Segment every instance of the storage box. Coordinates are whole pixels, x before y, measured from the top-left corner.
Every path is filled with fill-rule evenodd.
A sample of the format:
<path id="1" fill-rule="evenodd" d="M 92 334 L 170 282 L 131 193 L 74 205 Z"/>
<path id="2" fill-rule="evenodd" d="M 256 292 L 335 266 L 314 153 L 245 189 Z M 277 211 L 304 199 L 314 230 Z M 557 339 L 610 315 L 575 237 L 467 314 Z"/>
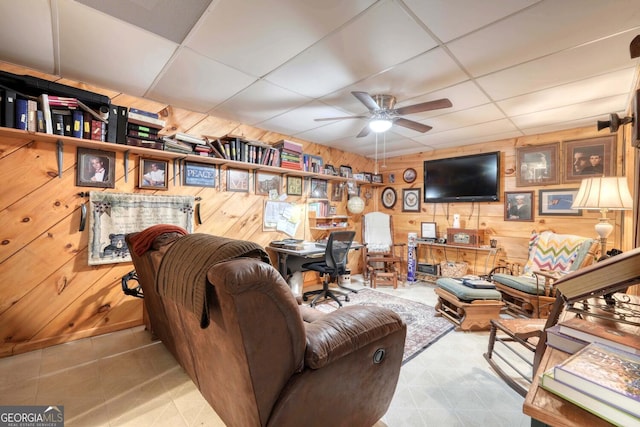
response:
<path id="1" fill-rule="evenodd" d="M 452 245 L 466 246 L 477 247 L 484 245 L 485 234 L 485 230 L 475 229 L 447 228 L 447 244 Z"/>
<path id="2" fill-rule="evenodd" d="M 466 262 L 462 262 L 442 261 L 440 264 L 440 272 L 442 277 L 459 278 L 467 274 L 468 269 L 468 265 Z"/>

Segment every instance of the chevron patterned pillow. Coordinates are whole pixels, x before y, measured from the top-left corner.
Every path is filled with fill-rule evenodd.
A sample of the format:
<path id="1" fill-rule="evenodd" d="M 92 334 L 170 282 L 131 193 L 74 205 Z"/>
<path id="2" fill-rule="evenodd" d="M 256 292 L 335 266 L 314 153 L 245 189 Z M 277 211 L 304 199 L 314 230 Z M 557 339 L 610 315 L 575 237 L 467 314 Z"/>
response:
<path id="1" fill-rule="evenodd" d="M 533 271 L 546 270 L 561 272 L 569 272 L 582 244 L 586 241 L 591 239 L 579 236 L 571 235 L 562 235 L 547 231 L 539 234 L 535 245 L 532 249 L 524 269 L 525 274 Z"/>

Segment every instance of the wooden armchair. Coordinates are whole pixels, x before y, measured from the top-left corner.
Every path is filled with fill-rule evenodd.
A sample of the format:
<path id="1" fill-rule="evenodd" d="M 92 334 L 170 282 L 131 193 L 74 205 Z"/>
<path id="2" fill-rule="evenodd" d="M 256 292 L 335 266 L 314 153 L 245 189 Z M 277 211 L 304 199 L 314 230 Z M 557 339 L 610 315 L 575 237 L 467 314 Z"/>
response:
<path id="1" fill-rule="evenodd" d="M 599 240 L 579 236 L 558 234 L 550 231 L 546 231 L 541 233 L 533 232 L 529 244 L 529 258 L 524 266 L 516 263 L 510 263 L 494 268 L 490 274 L 490 280 L 496 285 L 496 289 L 501 292 L 508 311 L 517 316 L 522 315 L 531 318 L 546 318 L 555 299 L 555 291 L 554 282 L 569 273 L 588 265 L 592 264 L 598 252 Z"/>
<path id="2" fill-rule="evenodd" d="M 370 280 L 371 287 L 375 288 L 379 284 L 391 284 L 397 288 L 397 281 L 402 278 L 402 272 L 404 264 L 404 252 L 406 244 L 403 243 L 399 244 L 394 243 L 393 219 L 390 215 L 380 212 L 372 212 L 364 215 L 362 223 L 363 252 L 363 259 L 365 267 L 364 272 L 365 280 Z"/>

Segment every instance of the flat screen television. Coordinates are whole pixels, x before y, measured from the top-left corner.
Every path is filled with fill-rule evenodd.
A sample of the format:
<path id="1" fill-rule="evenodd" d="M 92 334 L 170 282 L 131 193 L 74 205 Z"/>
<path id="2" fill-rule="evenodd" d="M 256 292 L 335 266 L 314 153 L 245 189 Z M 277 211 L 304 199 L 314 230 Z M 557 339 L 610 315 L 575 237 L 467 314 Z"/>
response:
<path id="1" fill-rule="evenodd" d="M 424 203 L 430 203 L 500 201 L 500 152 L 486 153 L 424 161 Z"/>

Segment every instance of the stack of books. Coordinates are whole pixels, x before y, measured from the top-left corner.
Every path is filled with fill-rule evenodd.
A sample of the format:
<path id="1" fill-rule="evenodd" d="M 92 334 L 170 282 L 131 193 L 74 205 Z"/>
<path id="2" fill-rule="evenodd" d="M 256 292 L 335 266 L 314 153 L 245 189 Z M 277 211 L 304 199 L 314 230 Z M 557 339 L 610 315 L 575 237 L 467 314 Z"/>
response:
<path id="1" fill-rule="evenodd" d="M 638 354 L 617 349 L 610 346 L 598 343 L 590 343 L 564 361 L 541 375 L 540 380 L 541 387 L 581 407 L 599 417 L 618 426 L 640 426 L 640 358 Z"/>
<path id="2" fill-rule="evenodd" d="M 302 144 L 287 140 L 282 140 L 274 145 L 274 148 L 278 149 L 280 153 L 280 167 L 295 170 L 303 170 L 303 148 Z"/>
<path id="3" fill-rule="evenodd" d="M 229 134 L 223 137 L 212 141 L 215 155 L 219 152 L 227 159 L 242 162 L 272 166 L 279 166 L 279 151 L 267 144 L 257 141 L 246 140 L 239 136 Z"/>
<path id="4" fill-rule="evenodd" d="M 184 133 L 179 132 L 172 135 L 162 137 L 162 141 L 164 142 L 164 147 L 165 151 L 169 151 L 190 154 L 195 154 L 205 156 L 212 156 L 212 148 L 205 139 Z"/>
<path id="5" fill-rule="evenodd" d="M 633 353 L 640 353 L 640 336 L 620 328 L 620 324 L 616 322 L 609 322 L 605 323 L 597 322 L 593 322 L 578 318 L 572 318 L 547 329 L 547 345 L 570 354 L 575 353 L 590 343 L 599 343 L 607 345 L 614 348 Z"/>
<path id="6" fill-rule="evenodd" d="M 163 129 L 166 124 L 166 122 L 160 118 L 159 114 L 130 107 L 127 116 L 127 130 L 126 143 L 127 145 L 158 149 L 164 149 L 164 143 L 162 139 L 159 135 L 159 131 Z"/>

